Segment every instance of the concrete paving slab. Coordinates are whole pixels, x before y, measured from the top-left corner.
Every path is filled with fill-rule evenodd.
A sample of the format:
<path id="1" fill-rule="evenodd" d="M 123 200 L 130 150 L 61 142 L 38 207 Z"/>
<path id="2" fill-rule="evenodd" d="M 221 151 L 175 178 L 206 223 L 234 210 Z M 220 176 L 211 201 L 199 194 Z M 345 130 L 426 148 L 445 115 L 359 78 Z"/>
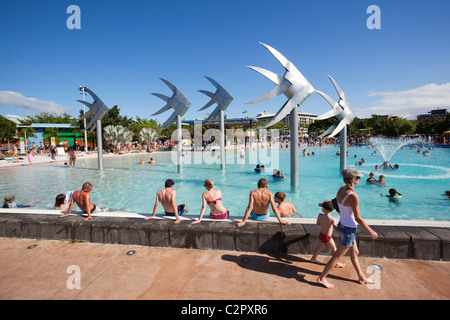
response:
<path id="1" fill-rule="evenodd" d="M 155 300 L 242 300 L 352 299 L 373 299 L 377 300 L 392 299 L 450 299 L 450 262 L 377 258 L 360 258 L 361 265 L 367 276 L 378 280 L 378 284 L 371 289 L 356 282 L 356 274 L 348 257 L 344 257 L 346 268 L 333 270 L 328 279 L 335 285 L 335 289 L 327 289 L 317 284 L 316 279 L 325 266 L 309 263 L 310 255 L 285 254 L 265 254 L 250 252 L 168 248 L 47 240 L 0 238 L 0 299 L 99 300 L 127 299 L 136 300 L 150 299 Z M 318 260 L 326 263 L 330 256 L 319 256 Z M 73 288 L 78 278 L 80 282 L 80 289 Z M 377 271 L 372 265 L 380 265 L 383 271 Z M 34 244 L 39 245 L 31 250 L 26 248 Z M 134 255 L 126 255 L 130 251 L 135 251 Z"/>

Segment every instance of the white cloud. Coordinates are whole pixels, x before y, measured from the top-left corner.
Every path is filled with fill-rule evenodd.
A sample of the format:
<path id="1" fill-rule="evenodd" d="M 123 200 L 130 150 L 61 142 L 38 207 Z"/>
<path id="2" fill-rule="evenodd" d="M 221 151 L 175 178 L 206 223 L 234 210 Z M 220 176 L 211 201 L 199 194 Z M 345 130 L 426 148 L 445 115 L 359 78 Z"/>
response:
<path id="1" fill-rule="evenodd" d="M 73 109 L 73 108 L 65 106 L 58 104 L 53 101 L 47 101 L 39 100 L 35 98 L 30 98 L 26 97 L 19 93 L 11 91 L 0 91 L 0 106 L 13 106 L 23 108 L 30 112 L 34 114 L 38 114 L 44 112 L 60 114 L 67 112 Z"/>
<path id="2" fill-rule="evenodd" d="M 404 91 L 392 92 L 371 92 L 368 97 L 377 97 L 380 99 L 372 104 L 374 105 L 364 108 L 355 108 L 355 114 L 360 118 L 369 118 L 373 114 L 399 116 L 411 120 L 416 119 L 418 114 L 425 114 L 433 109 L 441 108 L 441 109 L 450 107 L 450 83 L 439 85 L 432 83 L 416 88 Z"/>
<path id="3" fill-rule="evenodd" d="M 4 116 L 4 117 L 16 123 L 16 124 L 20 124 L 20 120 L 24 120 L 27 118 L 15 115 L 8 115 L 10 114 Z"/>

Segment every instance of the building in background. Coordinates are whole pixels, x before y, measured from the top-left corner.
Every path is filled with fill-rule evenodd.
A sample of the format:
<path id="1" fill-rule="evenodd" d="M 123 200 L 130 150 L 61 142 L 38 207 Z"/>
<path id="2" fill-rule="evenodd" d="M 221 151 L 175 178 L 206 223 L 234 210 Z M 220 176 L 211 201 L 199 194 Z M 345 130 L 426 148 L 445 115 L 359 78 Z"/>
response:
<path id="1" fill-rule="evenodd" d="M 426 114 L 420 114 L 416 117 L 420 120 L 422 118 L 434 117 L 439 116 L 446 116 L 447 112 L 447 109 L 435 109 L 430 111 Z"/>
<path id="2" fill-rule="evenodd" d="M 57 128 L 59 133 L 60 143 L 64 144 L 65 148 L 73 146 L 83 146 L 83 138 L 81 134 L 77 132 L 74 133 L 74 131 L 77 127 L 76 125 L 70 124 L 43 123 L 33 123 L 29 126 L 25 125 L 18 125 L 17 127 L 18 129 L 32 127 L 35 131 L 36 137 L 26 137 L 28 143 L 35 142 L 38 147 L 40 142 L 44 142 L 45 134 L 45 130 L 48 128 Z"/>

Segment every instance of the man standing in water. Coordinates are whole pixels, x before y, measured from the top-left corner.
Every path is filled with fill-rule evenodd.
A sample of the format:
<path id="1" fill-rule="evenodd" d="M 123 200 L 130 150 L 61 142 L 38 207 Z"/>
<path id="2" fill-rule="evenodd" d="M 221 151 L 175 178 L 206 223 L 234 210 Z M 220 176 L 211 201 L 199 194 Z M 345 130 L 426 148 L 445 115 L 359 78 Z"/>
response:
<path id="1" fill-rule="evenodd" d="M 75 165 L 77 157 L 76 152 L 73 147 L 69 147 L 68 152 L 69 166 L 71 167 L 75 167 Z"/>
<path id="2" fill-rule="evenodd" d="M 165 182 L 165 189 L 161 189 L 157 191 L 155 203 L 152 216 L 145 217 L 146 220 L 154 217 L 156 213 L 158 208 L 159 202 L 161 202 L 167 216 L 175 216 L 176 220 L 175 221 L 176 224 L 180 223 L 183 220 L 179 217 L 186 211 L 186 204 L 176 205 L 176 191 L 172 189 L 174 185 L 174 181 L 168 178 Z"/>

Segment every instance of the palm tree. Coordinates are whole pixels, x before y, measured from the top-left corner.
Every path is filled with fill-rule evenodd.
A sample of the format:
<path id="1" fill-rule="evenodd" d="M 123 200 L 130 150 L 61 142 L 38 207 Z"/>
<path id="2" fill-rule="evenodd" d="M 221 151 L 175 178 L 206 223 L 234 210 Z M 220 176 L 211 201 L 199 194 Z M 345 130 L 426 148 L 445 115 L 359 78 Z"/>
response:
<path id="1" fill-rule="evenodd" d="M 131 131 L 124 127 L 119 125 L 118 126 L 110 125 L 104 128 L 104 137 L 106 141 L 114 145 L 118 145 L 122 142 L 128 142 L 132 140 L 133 135 Z"/>
<path id="2" fill-rule="evenodd" d="M 148 145 L 150 141 L 152 142 L 155 141 L 158 137 L 158 133 L 155 129 L 149 128 L 143 128 L 139 133 L 139 141 L 143 142 L 147 142 Z"/>

